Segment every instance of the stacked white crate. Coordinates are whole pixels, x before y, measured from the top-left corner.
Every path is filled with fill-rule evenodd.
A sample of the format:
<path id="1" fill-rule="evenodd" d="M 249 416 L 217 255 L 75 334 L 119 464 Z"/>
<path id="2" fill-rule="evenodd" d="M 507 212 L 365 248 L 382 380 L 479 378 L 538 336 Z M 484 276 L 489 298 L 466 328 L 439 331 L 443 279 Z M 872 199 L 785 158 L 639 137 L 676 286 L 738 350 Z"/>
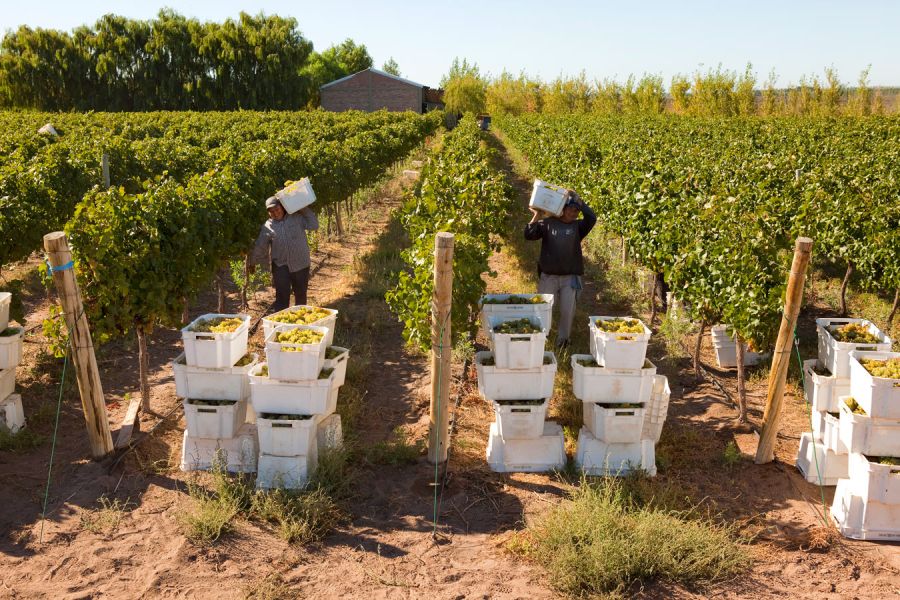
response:
<path id="1" fill-rule="evenodd" d="M 493 404 L 495 419 L 491 426 L 486 454 L 489 467 L 496 472 L 540 472 L 563 468 L 566 460 L 562 428 L 556 423 L 546 421 L 546 414 L 557 369 L 556 359 L 553 353 L 544 351 L 547 333 L 551 324 L 552 295 L 541 295 L 542 302 L 535 304 L 529 301 L 539 295 L 524 294 L 529 303 L 515 304 L 493 304 L 483 302 L 491 298 L 506 300 L 510 295 L 492 295 L 482 299 L 482 325 L 490 340 L 492 352 L 478 352 L 475 360 L 478 377 L 478 385 L 481 395 Z M 501 323 L 526 318 L 541 330 L 538 334 L 499 334 L 493 329 Z M 493 358 L 494 365 L 483 364 Z"/>
<path id="2" fill-rule="evenodd" d="M 900 360 L 900 353 L 887 351 L 851 351 L 849 355 L 850 369 L 850 395 L 840 397 L 840 437 L 849 452 L 848 477 L 839 479 L 830 513 L 842 534 L 853 539 L 900 541 L 900 378 L 877 377 L 868 372 L 861 361 L 868 360 Z"/>
<path id="3" fill-rule="evenodd" d="M 575 397 L 583 402 L 584 425 L 580 431 L 576 453 L 576 465 L 589 475 L 620 475 L 635 469 L 642 469 L 652 476 L 656 474 L 655 449 L 667 411 L 670 393 L 667 378 L 656 374 L 656 367 L 645 358 L 651 332 L 642 322 L 643 333 L 609 333 L 596 326 L 597 321 L 607 321 L 618 317 L 589 317 L 589 324 L 591 355 L 572 355 L 573 389 Z M 593 366 L 581 363 L 591 361 Z"/>
<path id="4" fill-rule="evenodd" d="M 15 380 L 16 368 L 21 361 L 24 330 L 21 326 L 9 326 L 9 311 L 12 295 L 8 292 L 0 292 L 0 424 L 13 433 L 18 432 L 25 424 L 24 412 L 20 395 L 15 393 Z"/>
<path id="5" fill-rule="evenodd" d="M 719 368 L 735 368 L 737 365 L 737 347 L 736 338 L 730 326 L 722 324 L 712 326 L 710 333 L 710 337 L 715 351 L 717 364 Z M 753 366 L 768 358 L 771 355 L 764 353 L 758 353 L 751 351 L 748 344 L 744 342 L 744 366 Z"/>
<path id="6" fill-rule="evenodd" d="M 867 320 L 843 318 L 816 319 L 818 359 L 803 362 L 804 390 L 811 412 L 811 431 L 802 434 L 795 464 L 808 482 L 823 485 L 837 485 L 839 479 L 848 477 L 849 452 L 840 435 L 840 415 L 839 398 L 850 393 L 850 353 L 857 349 L 890 350 L 891 340 Z M 849 323 L 860 323 L 883 342 L 875 344 L 857 344 L 836 341 L 829 328 L 844 325 Z"/>
<path id="7" fill-rule="evenodd" d="M 187 426 L 183 438 L 181 469 L 185 471 L 208 470 L 218 463 L 230 472 L 256 472 L 256 433 L 254 427 L 246 423 L 248 410 L 249 384 L 248 373 L 258 362 L 257 355 L 248 353 L 249 315 L 207 314 L 199 317 L 181 331 L 185 352 L 172 362 L 177 395 L 182 398 Z M 194 329 L 203 322 L 218 318 L 236 318 L 242 322 L 234 331 L 226 333 L 199 332 Z"/>
<path id="8" fill-rule="evenodd" d="M 250 400 L 255 413 L 259 442 L 259 453 L 256 486 L 261 489 L 283 488 L 294 489 L 305 486 L 316 469 L 320 448 L 340 446 L 342 436 L 340 418 L 335 413 L 339 388 L 344 383 L 349 352 L 346 348 L 331 347 L 338 353 L 329 360 L 326 355 L 333 337 L 337 311 L 329 311 L 331 315 L 314 325 L 271 324 L 266 337 L 266 362 L 257 365 L 250 371 Z M 322 334 L 322 341 L 312 344 L 291 344 L 277 342 L 278 334 L 293 329 L 313 330 Z M 310 307 L 292 307 L 287 311 Z M 268 375 L 262 375 L 263 368 L 268 369 Z M 320 376 L 329 369 L 327 377 Z"/>

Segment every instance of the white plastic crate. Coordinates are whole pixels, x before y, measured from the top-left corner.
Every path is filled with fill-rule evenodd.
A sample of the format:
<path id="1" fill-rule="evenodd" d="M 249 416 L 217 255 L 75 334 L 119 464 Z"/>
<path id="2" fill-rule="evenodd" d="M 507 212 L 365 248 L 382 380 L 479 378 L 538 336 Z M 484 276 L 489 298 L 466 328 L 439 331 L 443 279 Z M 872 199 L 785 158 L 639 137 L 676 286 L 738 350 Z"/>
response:
<path id="1" fill-rule="evenodd" d="M 599 365 L 614 369 L 640 369 L 644 364 L 649 341 L 651 334 L 651 330 L 639 320 L 632 317 L 593 316 L 589 318 L 589 326 L 591 353 Z M 644 329 L 644 333 L 611 333 L 600 330 L 595 324 L 597 320 L 605 321 L 614 319 L 633 319 L 639 321 Z"/>
<path id="2" fill-rule="evenodd" d="M 316 326 L 289 326 L 277 326 L 267 337 L 265 343 L 266 357 L 269 368 L 270 376 L 277 379 L 306 380 L 317 378 L 324 365 L 327 342 L 326 338 L 327 328 Z M 312 344 L 304 344 L 284 343 L 275 341 L 278 334 L 296 329 L 310 330 L 322 333 L 323 337 L 319 342 Z"/>
<path id="3" fill-rule="evenodd" d="M 796 465 L 807 482 L 818 485 L 835 486 L 838 480 L 847 477 L 848 471 L 848 454 L 838 454 L 826 448 L 822 440 L 814 438 L 811 432 L 805 432 L 801 434 Z"/>
<path id="4" fill-rule="evenodd" d="M 305 487 L 314 473 L 318 463 L 318 451 L 314 444 L 312 454 L 286 457 L 260 454 L 257 471 L 256 488 L 264 490 L 279 489 L 301 489 Z"/>
<path id="5" fill-rule="evenodd" d="M 900 419 L 875 419 L 866 415 L 854 414 L 846 403 L 850 396 L 840 397 L 840 436 L 845 448 L 850 452 L 867 454 L 871 456 L 900 456 Z"/>
<path id="6" fill-rule="evenodd" d="M 833 376 L 840 378 L 850 377 L 850 360 L 849 355 L 851 351 L 891 351 L 892 340 L 882 332 L 872 323 L 865 319 L 841 318 L 818 318 L 816 322 L 818 337 L 818 358 L 821 364 L 831 372 Z M 858 344 L 843 342 L 839 342 L 833 337 L 828 328 L 837 325 L 845 325 L 851 323 L 864 324 L 869 331 L 883 342 L 872 344 Z"/>
<path id="7" fill-rule="evenodd" d="M 812 359 L 803 362 L 804 382 L 804 393 L 807 403 L 811 405 L 811 410 L 815 412 L 839 412 L 838 400 L 840 396 L 850 394 L 850 377 L 840 379 L 832 375 L 824 375 L 816 373 L 819 361 Z"/>
<path id="8" fill-rule="evenodd" d="M 482 397 L 490 401 L 525 399 L 532 398 L 548 398 L 552 396 L 557 366 L 556 358 L 552 352 L 545 352 L 543 357 L 551 359 L 551 363 L 530 369 L 501 369 L 495 366 L 486 366 L 482 364 L 485 359 L 493 356 L 493 352 L 478 352 L 475 357 L 478 389 Z"/>
<path id="9" fill-rule="evenodd" d="M 247 353 L 250 316 L 239 314 L 219 314 L 214 313 L 202 315 L 181 330 L 187 364 L 191 366 L 215 368 L 231 367 Z M 198 332 L 190 331 L 194 327 L 204 321 L 217 317 L 238 318 L 244 322 L 234 331 L 226 333 Z"/>
<path id="10" fill-rule="evenodd" d="M 214 461 L 223 460 L 227 471 L 234 473 L 251 473 L 256 471 L 257 457 L 257 449 L 256 428 L 251 425 L 243 425 L 235 437 L 229 438 L 198 438 L 190 435 L 188 431 L 184 431 L 181 461 L 181 471 L 209 470 L 213 467 Z"/>
<path id="11" fill-rule="evenodd" d="M 502 439 L 496 422 L 491 424 L 486 454 L 488 465 L 491 470 L 497 472 L 544 472 L 562 469 L 566 463 L 565 442 L 561 426 L 553 422 L 545 422 L 540 436 L 532 439 Z"/>
<path id="12" fill-rule="evenodd" d="M 541 437 L 544 427 L 544 423 L 549 403 L 546 398 L 540 405 L 526 404 L 500 404 L 493 402 L 497 432 L 504 440 L 515 439 L 531 439 Z"/>
<path id="13" fill-rule="evenodd" d="M 192 437 L 199 438 L 230 438 L 235 436 L 240 428 L 246 422 L 246 401 L 234 401 L 230 404 L 226 405 L 209 406 L 190 402 L 191 399 L 184 399 L 183 404 L 187 430 Z"/>
<path id="14" fill-rule="evenodd" d="M 9 323 L 9 313 L 12 295 L 10 292 L 0 292 L 0 331 L 1 331 L 7 328 Z"/>
<path id="15" fill-rule="evenodd" d="M 887 359 L 900 358 L 900 352 L 871 352 L 851 351 L 850 356 L 850 394 L 869 417 L 876 418 L 900 419 L 900 379 L 892 379 L 873 377 L 860 363 L 860 359 Z"/>
<path id="16" fill-rule="evenodd" d="M 247 365 L 239 367 L 208 368 L 188 366 L 183 352 L 172 363 L 177 396 L 183 398 L 233 400 L 247 400 L 249 396 L 249 382 L 248 373 L 258 362 L 258 355 L 253 352 L 251 362 Z"/>
<path id="17" fill-rule="evenodd" d="M 20 394 L 11 394 L 0 402 L 0 419 L 2 419 L 2 425 L 6 427 L 11 433 L 17 433 L 21 428 L 25 426 L 25 419 L 23 407 Z"/>
<path id="18" fill-rule="evenodd" d="M 318 452 L 320 453 L 324 450 L 329 450 L 341 447 L 343 443 L 342 427 L 340 414 L 332 414 L 324 417 L 317 417 L 317 440 Z"/>
<path id="19" fill-rule="evenodd" d="M 491 317 L 502 319 L 516 319 L 528 317 L 537 317 L 540 321 L 542 329 L 549 332 L 552 322 L 552 309 L 554 301 L 554 294 L 490 294 L 482 296 L 479 302 L 481 309 L 481 323 L 485 337 L 490 337 L 489 326 L 489 321 Z M 541 297 L 544 302 L 536 304 L 531 303 L 521 304 L 498 304 L 484 303 L 487 299 L 500 300 L 506 300 L 512 296 L 520 296 L 526 298 Z"/>
<path id="20" fill-rule="evenodd" d="M 562 214 L 568 194 L 568 190 L 564 187 L 548 183 L 537 178 L 534 182 L 532 192 L 529 203 L 529 207 L 545 211 L 555 216 L 559 216 Z"/>
<path id="21" fill-rule="evenodd" d="M 281 203 L 287 213 L 292 214 L 304 208 L 313 204 L 316 200 L 316 196 L 311 185 L 309 178 L 305 177 L 292 183 L 276 193 L 275 196 Z"/>
<path id="22" fill-rule="evenodd" d="M 489 317 L 488 321 L 490 330 L 489 335 L 491 344 L 495 357 L 496 367 L 502 369 L 530 369 L 542 366 L 548 330 L 544 329 L 538 333 L 528 334 L 507 334 L 497 333 L 492 330 L 501 323 L 513 319 L 497 317 Z M 540 321 L 535 317 L 524 317 L 529 319 L 535 326 L 542 327 Z"/>
<path id="23" fill-rule="evenodd" d="M 653 440 L 645 440 L 628 443 L 608 443 L 598 439 L 586 428 L 582 428 L 578 437 L 575 460 L 576 466 L 586 474 L 596 476 L 621 476 L 636 470 L 643 470 L 651 477 L 656 475 L 655 452 L 655 444 Z"/>
<path id="24" fill-rule="evenodd" d="M 645 407 L 614 407 L 592 402 L 583 402 L 584 425 L 597 439 L 605 443 L 635 443 L 640 442 L 645 412 Z"/>
<path id="25" fill-rule="evenodd" d="M 347 366 L 349 358 L 349 350 L 338 346 L 331 346 L 334 350 L 341 353 L 332 359 L 325 358 L 323 365 L 323 369 L 333 369 L 335 372 L 334 385 L 339 387 L 345 383 Z M 327 353 L 328 348 L 325 349 Z"/>
<path id="26" fill-rule="evenodd" d="M 257 416 L 261 413 L 325 415 L 334 411 L 338 388 L 335 384 L 335 371 L 326 379 L 315 379 L 299 381 L 283 380 L 259 376 L 261 370 L 267 363 L 259 363 L 249 372 L 250 384 L 250 400 Z"/>
<path id="27" fill-rule="evenodd" d="M 837 454 L 848 454 L 848 449 L 840 435 L 840 416 L 833 413 L 826 412 L 822 413 L 823 421 L 823 430 L 821 438 L 824 446 L 829 450 Z"/>
<path id="28" fill-rule="evenodd" d="M 279 420 L 267 418 L 268 413 L 260 413 L 257 418 L 257 425 L 260 453 L 276 456 L 289 456 L 310 455 L 311 447 L 317 445 L 317 419 L 309 414 L 304 418 L 300 418 L 288 420 Z"/>
<path id="29" fill-rule="evenodd" d="M 731 336 L 727 333 L 728 329 L 727 325 L 720 324 L 712 327 L 710 331 L 711 340 L 715 351 L 717 364 L 718 368 L 736 368 L 737 364 L 737 346 L 735 338 Z M 770 355 L 766 353 L 759 353 L 751 351 L 748 344 L 744 342 L 744 366 L 754 366 L 767 359 Z"/>
<path id="30" fill-rule="evenodd" d="M 576 354 L 571 357 L 573 389 L 574 397 L 585 402 L 628 403 L 644 403 L 649 401 L 657 368 L 649 360 L 645 360 L 643 366 L 638 369 L 624 369 L 601 367 L 590 367 L 579 364 L 580 360 L 596 360 L 592 355 Z"/>
<path id="31" fill-rule="evenodd" d="M 283 323 L 273 319 L 274 317 L 288 313 L 295 312 L 302 309 L 318 309 L 327 311 L 329 316 L 314 322 L 306 324 L 307 325 L 326 327 L 329 331 L 326 335 L 327 345 L 332 345 L 338 312 L 337 310 L 309 305 L 294 305 L 263 318 L 263 331 L 264 339 L 267 339 L 274 329 L 279 326 L 297 327 L 300 324 Z"/>
<path id="32" fill-rule="evenodd" d="M 655 442 L 659 441 L 664 423 L 666 419 L 671 395 L 671 391 L 667 377 L 660 375 L 655 375 L 653 379 L 653 386 L 649 404 L 645 410 L 641 439 Z"/>
<path id="33" fill-rule="evenodd" d="M 0 370 L 0 401 L 4 400 L 14 392 L 15 388 L 15 373 L 16 369 L 12 368 Z"/>
<path id="34" fill-rule="evenodd" d="M 855 492 L 853 482 L 847 479 L 841 479 L 837 485 L 830 513 L 842 535 L 852 539 L 878 541 L 900 541 L 900 504 L 889 504 L 871 500 L 867 501 Z"/>
<path id="35" fill-rule="evenodd" d="M 865 502 L 872 501 L 881 502 L 894 505 L 900 505 L 900 465 L 886 465 L 870 460 L 870 458 L 876 458 L 860 453 L 851 453 L 849 459 L 849 466 L 848 477 L 852 483 L 854 494 L 859 495 Z"/>
<path id="36" fill-rule="evenodd" d="M 0 369 L 8 369 L 16 367 L 21 362 L 22 356 L 24 332 L 24 328 L 19 327 L 16 334 L 0 337 Z"/>
<path id="37" fill-rule="evenodd" d="M 823 439 L 825 428 L 825 421 L 824 416 L 827 412 L 811 411 L 810 412 L 811 430 L 816 440 L 817 439 Z"/>

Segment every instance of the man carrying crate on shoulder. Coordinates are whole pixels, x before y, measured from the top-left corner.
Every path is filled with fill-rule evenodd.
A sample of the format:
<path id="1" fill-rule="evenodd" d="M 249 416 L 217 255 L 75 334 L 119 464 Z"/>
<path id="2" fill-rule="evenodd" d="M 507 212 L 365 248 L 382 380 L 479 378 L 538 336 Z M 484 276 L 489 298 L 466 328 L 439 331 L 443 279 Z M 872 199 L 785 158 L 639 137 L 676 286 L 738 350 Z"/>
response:
<path id="1" fill-rule="evenodd" d="M 293 213 L 288 213 L 280 201 L 274 196 L 266 199 L 266 208 L 270 218 L 262 225 L 250 258 L 250 271 L 254 271 L 257 264 L 271 263 L 273 283 L 276 293 L 276 299 L 271 309 L 274 313 L 289 307 L 291 292 L 293 290 L 295 305 L 306 305 L 311 261 L 306 232 L 317 230 L 319 225 L 315 213 L 307 206 Z"/>
<path id="2" fill-rule="evenodd" d="M 532 208 L 533 218 L 525 227 L 524 236 L 526 240 L 542 240 L 541 252 L 538 265 L 539 277 L 538 293 L 554 295 L 554 304 L 559 307 L 560 312 L 556 343 L 557 348 L 564 349 L 568 346 L 576 299 L 582 287 L 581 279 L 584 269 L 581 242 L 596 224 L 596 215 L 589 206 L 582 201 L 576 192 L 568 190 L 562 214 L 558 217 L 550 216 L 541 219 L 542 211 Z M 579 213 L 583 213 L 583 218 L 579 219 Z"/>

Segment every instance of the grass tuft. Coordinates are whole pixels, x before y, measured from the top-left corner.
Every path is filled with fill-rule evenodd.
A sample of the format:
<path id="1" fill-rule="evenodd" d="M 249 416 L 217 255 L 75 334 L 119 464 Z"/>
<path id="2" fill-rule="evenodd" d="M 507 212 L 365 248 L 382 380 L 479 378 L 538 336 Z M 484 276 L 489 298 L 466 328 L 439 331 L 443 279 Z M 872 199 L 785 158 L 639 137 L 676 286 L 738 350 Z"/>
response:
<path id="1" fill-rule="evenodd" d="M 80 517 L 81 528 L 96 534 L 108 534 L 114 532 L 118 527 L 124 518 L 126 513 L 134 507 L 128 500 L 122 501 L 117 498 L 111 499 L 103 494 L 98 499 L 99 508 L 83 512 Z"/>
<path id="2" fill-rule="evenodd" d="M 590 482 L 586 480 L 573 492 L 571 500 L 552 509 L 537 523 L 515 537 L 509 544 L 510 550 L 533 560 L 547 568 L 551 584 L 564 594 L 574 597 L 603 595 L 622 598 L 635 583 L 661 579 L 680 584 L 702 584 L 721 580 L 748 568 L 751 559 L 737 540 L 734 528 L 718 524 L 691 511 L 687 512 L 656 506 L 653 502 L 641 503 L 630 486 L 616 479 L 608 478 Z"/>
<path id="3" fill-rule="evenodd" d="M 23 428 L 14 434 L 4 427 L 0 427 L 0 451 L 8 451 L 16 453 L 25 453 L 30 451 L 44 443 L 45 437 L 28 428 Z"/>
<path id="4" fill-rule="evenodd" d="M 424 440 L 417 440 L 411 443 L 406 432 L 402 427 L 398 427 L 390 439 L 376 443 L 368 451 L 368 459 L 371 463 L 381 465 L 401 466 L 416 463 L 424 450 Z"/>

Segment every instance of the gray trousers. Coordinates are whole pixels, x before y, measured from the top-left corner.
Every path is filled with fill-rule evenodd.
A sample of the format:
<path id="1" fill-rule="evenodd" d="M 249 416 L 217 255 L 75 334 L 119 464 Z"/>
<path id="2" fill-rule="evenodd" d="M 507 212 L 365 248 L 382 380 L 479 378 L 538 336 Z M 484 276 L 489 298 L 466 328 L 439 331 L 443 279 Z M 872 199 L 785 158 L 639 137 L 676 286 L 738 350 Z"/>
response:
<path id="1" fill-rule="evenodd" d="M 580 289 L 580 277 L 571 275 L 553 275 L 542 273 L 538 285 L 538 294 L 554 294 L 554 304 L 559 310 L 559 316 L 556 343 L 561 343 L 569 339 L 574 315 L 576 299 Z M 576 288 L 576 281 L 579 288 Z"/>

